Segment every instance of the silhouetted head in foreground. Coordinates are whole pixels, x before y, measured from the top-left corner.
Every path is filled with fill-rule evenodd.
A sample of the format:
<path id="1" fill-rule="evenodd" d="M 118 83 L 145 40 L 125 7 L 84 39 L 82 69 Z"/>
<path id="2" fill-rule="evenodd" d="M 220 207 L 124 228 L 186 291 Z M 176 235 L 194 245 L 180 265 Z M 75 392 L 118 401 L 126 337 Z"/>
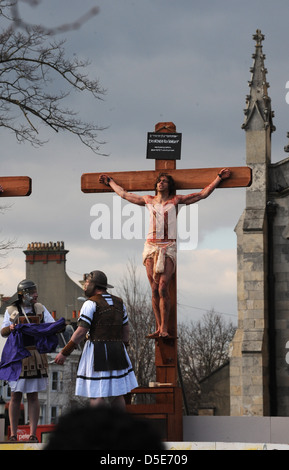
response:
<path id="1" fill-rule="evenodd" d="M 51 434 L 49 441 L 44 450 L 164 450 L 165 448 L 158 433 L 155 429 L 152 422 L 147 419 L 139 419 L 127 412 L 107 407 L 86 407 L 71 411 L 61 417 L 55 429 Z"/>

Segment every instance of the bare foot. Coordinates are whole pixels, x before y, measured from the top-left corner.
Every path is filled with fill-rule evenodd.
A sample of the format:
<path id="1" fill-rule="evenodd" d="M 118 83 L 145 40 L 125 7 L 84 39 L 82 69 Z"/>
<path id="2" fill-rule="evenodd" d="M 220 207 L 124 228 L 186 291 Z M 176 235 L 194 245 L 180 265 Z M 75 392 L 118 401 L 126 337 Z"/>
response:
<path id="1" fill-rule="evenodd" d="M 160 333 L 158 329 L 157 331 L 151 334 L 148 334 L 147 337 L 150 338 L 155 338 L 159 337 Z"/>
<path id="2" fill-rule="evenodd" d="M 167 331 L 164 331 L 160 332 L 159 336 L 163 338 L 168 338 L 169 337 L 169 333 Z"/>

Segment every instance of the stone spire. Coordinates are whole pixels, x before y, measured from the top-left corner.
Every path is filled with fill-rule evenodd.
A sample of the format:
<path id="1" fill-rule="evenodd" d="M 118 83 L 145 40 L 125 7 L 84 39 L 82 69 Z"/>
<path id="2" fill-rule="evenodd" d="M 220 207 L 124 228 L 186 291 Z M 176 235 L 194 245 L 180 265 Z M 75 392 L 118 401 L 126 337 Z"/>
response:
<path id="1" fill-rule="evenodd" d="M 249 82 L 250 92 L 246 99 L 247 108 L 244 110 L 245 118 L 242 128 L 246 130 L 262 130 L 269 127 L 272 133 L 275 129 L 272 119 L 275 116 L 271 109 L 271 100 L 268 94 L 269 83 L 266 80 L 266 75 L 267 71 L 264 64 L 265 56 L 262 50 L 262 42 L 265 37 L 258 29 L 252 38 L 256 41 L 255 52 L 252 56 L 253 60 L 253 65 L 250 70 L 252 74 L 251 79 Z"/>

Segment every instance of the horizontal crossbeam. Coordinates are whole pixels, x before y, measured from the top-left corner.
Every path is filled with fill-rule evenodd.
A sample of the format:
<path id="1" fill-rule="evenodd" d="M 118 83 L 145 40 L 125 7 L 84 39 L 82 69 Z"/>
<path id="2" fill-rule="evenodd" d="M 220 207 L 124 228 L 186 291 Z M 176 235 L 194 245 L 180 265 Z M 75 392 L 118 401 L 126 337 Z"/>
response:
<path id="1" fill-rule="evenodd" d="M 30 196 L 32 189 L 32 182 L 31 178 L 23 176 L 16 176 L 12 177 L 0 177 L 0 186 L 3 188 L 4 192 L 0 192 L 0 198 L 5 197 L 9 197 Z"/>
<path id="2" fill-rule="evenodd" d="M 202 189 L 212 182 L 222 168 L 199 169 L 183 169 L 167 170 L 166 172 L 173 177 L 176 184 L 176 189 L 181 190 L 185 190 Z M 138 171 L 110 172 L 108 173 L 117 183 L 128 191 L 152 191 L 154 187 L 159 171 L 151 170 L 146 171 Z M 248 167 L 230 167 L 231 173 L 231 177 L 220 183 L 219 188 L 248 187 L 251 183 L 251 169 Z M 99 176 L 105 172 L 100 173 L 86 173 L 81 176 L 81 188 L 84 193 L 97 193 L 112 192 L 111 188 L 99 183 Z"/>

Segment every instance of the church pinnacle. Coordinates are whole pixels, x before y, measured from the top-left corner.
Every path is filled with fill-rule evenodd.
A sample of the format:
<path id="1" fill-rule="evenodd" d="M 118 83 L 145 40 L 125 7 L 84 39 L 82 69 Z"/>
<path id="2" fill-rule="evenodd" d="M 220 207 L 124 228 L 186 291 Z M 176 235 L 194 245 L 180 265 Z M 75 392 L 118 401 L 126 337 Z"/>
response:
<path id="1" fill-rule="evenodd" d="M 272 119 L 274 115 L 271 109 L 271 100 L 268 94 L 269 83 L 266 80 L 266 76 L 267 70 L 264 65 L 265 55 L 262 50 L 262 42 L 265 37 L 258 29 L 252 38 L 256 41 L 255 52 L 252 56 L 253 60 L 253 65 L 250 70 L 252 74 L 251 79 L 248 84 L 250 88 L 250 93 L 246 98 L 247 107 L 244 111 L 245 116 L 245 120 L 242 126 L 243 129 L 248 130 L 262 130 L 269 127 L 272 133 L 275 129 Z"/>

